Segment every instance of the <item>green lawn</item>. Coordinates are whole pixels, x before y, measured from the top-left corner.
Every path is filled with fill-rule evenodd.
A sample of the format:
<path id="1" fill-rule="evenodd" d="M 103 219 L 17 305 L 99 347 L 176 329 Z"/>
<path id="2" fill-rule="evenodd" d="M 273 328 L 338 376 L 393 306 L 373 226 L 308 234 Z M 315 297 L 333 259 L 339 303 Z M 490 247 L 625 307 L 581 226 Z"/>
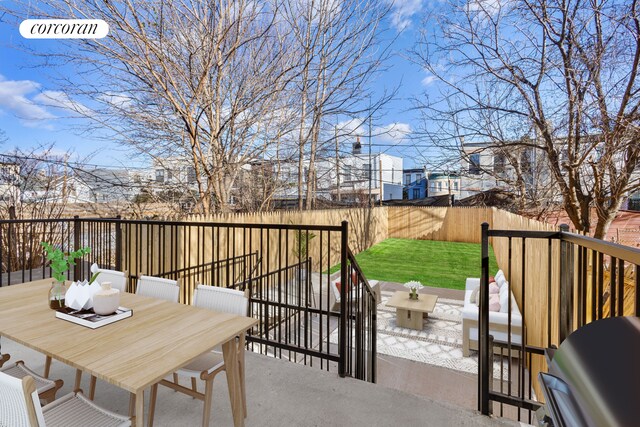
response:
<path id="1" fill-rule="evenodd" d="M 367 279 L 404 283 L 413 280 L 419 281 L 424 285 L 435 287 L 458 289 L 464 289 L 466 277 L 479 277 L 481 272 L 481 244 L 390 238 L 355 256 Z M 491 247 L 490 252 L 490 271 L 493 275 L 497 270 L 497 264 Z M 331 271 L 338 271 L 340 266 L 335 266 Z"/>

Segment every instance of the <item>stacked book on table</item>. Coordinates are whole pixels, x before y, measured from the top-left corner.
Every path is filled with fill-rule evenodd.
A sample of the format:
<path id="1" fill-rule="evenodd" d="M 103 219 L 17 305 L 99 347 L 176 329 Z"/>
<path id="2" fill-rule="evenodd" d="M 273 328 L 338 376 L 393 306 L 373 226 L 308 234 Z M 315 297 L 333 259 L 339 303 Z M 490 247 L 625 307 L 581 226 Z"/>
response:
<path id="1" fill-rule="evenodd" d="M 97 315 L 92 309 L 88 310 L 74 310 L 69 308 L 61 309 L 56 311 L 56 317 L 61 319 L 81 325 L 89 328 L 94 329 L 107 325 L 132 316 L 133 314 L 133 310 L 125 307 L 119 307 L 113 314 L 107 315 Z"/>

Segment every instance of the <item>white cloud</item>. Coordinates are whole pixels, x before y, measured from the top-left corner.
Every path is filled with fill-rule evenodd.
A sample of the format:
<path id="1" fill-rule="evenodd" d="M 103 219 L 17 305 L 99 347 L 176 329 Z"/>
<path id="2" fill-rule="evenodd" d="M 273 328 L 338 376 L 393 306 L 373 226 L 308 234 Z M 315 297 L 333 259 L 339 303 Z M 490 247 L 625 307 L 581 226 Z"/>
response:
<path id="1" fill-rule="evenodd" d="M 422 10 L 423 6 L 423 0 L 386 0 L 392 3 L 392 8 L 390 17 L 392 25 L 399 33 L 412 25 L 412 18 Z"/>
<path id="2" fill-rule="evenodd" d="M 374 141 L 396 144 L 400 144 L 409 140 L 412 130 L 410 125 L 406 123 L 395 122 L 386 125 L 374 127 L 371 131 L 372 137 Z M 354 136 L 366 137 L 368 134 L 368 123 L 366 119 L 354 118 L 337 124 L 338 133 L 342 136 L 343 142 L 349 143 Z"/>
<path id="3" fill-rule="evenodd" d="M 366 119 L 353 118 L 346 121 L 340 122 L 336 125 L 339 134 L 344 135 L 364 135 L 367 128 Z"/>
<path id="4" fill-rule="evenodd" d="M 134 101 L 131 97 L 124 93 L 107 92 L 97 98 L 103 102 L 107 104 L 116 108 L 123 109 L 127 109 L 133 106 Z"/>
<path id="5" fill-rule="evenodd" d="M 55 118 L 55 116 L 44 108 L 28 98 L 29 95 L 39 90 L 41 86 L 39 83 L 29 80 L 7 80 L 0 74 L 0 110 L 14 115 L 20 119 L 24 125 L 32 127 L 42 125 L 43 121 Z"/>
<path id="6" fill-rule="evenodd" d="M 85 115 L 91 111 L 80 103 L 73 100 L 64 92 L 56 91 L 43 91 L 35 96 L 33 100 L 39 104 L 39 105 L 47 107 L 60 108 L 73 111 Z"/>
<path id="7" fill-rule="evenodd" d="M 421 84 L 424 86 L 428 86 L 437 81 L 437 77 L 431 74 L 429 74 L 421 80 Z"/>
<path id="8" fill-rule="evenodd" d="M 400 144 L 409 140 L 410 136 L 412 132 L 411 126 L 406 123 L 396 122 L 384 126 L 378 127 L 374 130 L 374 135 L 376 135 L 376 140 L 384 142 L 389 142 L 395 144 Z"/>
<path id="9" fill-rule="evenodd" d="M 507 2 L 509 0 L 469 0 L 468 7 L 470 12 L 477 12 L 478 14 L 475 19 L 482 18 L 490 17 L 496 15 Z"/>

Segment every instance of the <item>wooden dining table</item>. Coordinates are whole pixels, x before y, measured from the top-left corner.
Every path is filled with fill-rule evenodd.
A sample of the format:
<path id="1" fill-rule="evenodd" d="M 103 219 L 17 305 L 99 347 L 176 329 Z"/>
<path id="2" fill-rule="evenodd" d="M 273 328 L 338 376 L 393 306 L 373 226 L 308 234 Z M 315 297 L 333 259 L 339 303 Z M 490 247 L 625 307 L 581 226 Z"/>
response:
<path id="1" fill-rule="evenodd" d="M 222 345 L 234 422 L 235 427 L 244 425 L 246 403 L 244 399 L 244 379 L 240 375 L 239 358 L 244 358 L 243 348 L 237 351 L 236 337 L 245 335 L 246 331 L 257 324 L 257 319 L 212 311 L 191 306 L 123 292 L 120 305 L 133 310 L 133 316 L 96 329 L 92 329 L 57 318 L 48 305 L 48 291 L 53 279 L 44 279 L 27 283 L 0 288 L 0 335 L 123 389 L 135 395 L 135 426 L 143 426 L 144 404 L 144 391 L 151 386 L 214 347 Z"/>

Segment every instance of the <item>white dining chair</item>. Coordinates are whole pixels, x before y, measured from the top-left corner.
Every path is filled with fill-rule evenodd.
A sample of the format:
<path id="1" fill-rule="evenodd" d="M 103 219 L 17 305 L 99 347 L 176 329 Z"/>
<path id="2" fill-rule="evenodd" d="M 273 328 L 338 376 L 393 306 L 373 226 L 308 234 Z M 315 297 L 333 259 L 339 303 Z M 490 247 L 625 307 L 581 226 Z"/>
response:
<path id="1" fill-rule="evenodd" d="M 92 426 L 111 427 L 124 427 L 132 425 L 130 418 L 104 409 L 85 398 L 80 391 L 70 393 L 41 408 L 34 380 L 30 375 L 19 379 L 1 372 L 0 373 L 0 425 L 4 426 L 21 427 L 76 427 Z"/>
<path id="2" fill-rule="evenodd" d="M 200 356 L 176 372 L 173 377 L 174 381 L 163 380 L 158 383 L 204 401 L 202 424 L 204 427 L 208 427 L 211 410 L 213 380 L 217 374 L 225 370 L 225 366 L 222 353 L 218 348 Z M 248 291 L 244 292 L 226 288 L 203 285 L 198 285 L 194 295 L 193 306 L 243 316 L 247 315 L 249 300 Z M 244 403 L 246 401 L 244 383 L 244 356 L 240 349 L 244 347 L 245 339 L 244 335 L 236 338 L 237 350 L 239 354 L 238 358 L 241 388 Z M 152 385 L 149 408 L 149 426 L 152 425 L 157 394 L 157 384 Z M 191 377 L 192 389 L 187 388 L 178 384 L 178 376 Z M 196 382 L 198 378 L 205 381 L 205 390 L 202 394 L 197 391 Z M 246 418 L 246 402 L 243 411 Z"/>
<path id="3" fill-rule="evenodd" d="M 128 271 L 120 271 L 107 269 L 103 269 L 99 268 L 95 264 L 91 266 L 91 274 L 100 273 L 96 278 L 97 283 L 109 282 L 111 283 L 111 287 L 117 289 L 121 292 L 126 292 L 127 288 L 128 276 Z"/>
<path id="4" fill-rule="evenodd" d="M 15 378 L 21 379 L 27 376 L 33 377 L 36 389 L 40 399 L 47 403 L 52 402 L 55 398 L 58 390 L 63 386 L 64 382 L 60 379 L 56 380 L 50 380 L 39 375 L 26 366 L 23 361 L 18 361 L 5 365 L 3 364 L 10 358 L 7 353 L 0 358 L 0 371 Z"/>
<path id="5" fill-rule="evenodd" d="M 179 281 L 151 276 L 141 275 L 137 282 L 136 294 L 165 300 L 178 303 L 180 291 Z"/>

